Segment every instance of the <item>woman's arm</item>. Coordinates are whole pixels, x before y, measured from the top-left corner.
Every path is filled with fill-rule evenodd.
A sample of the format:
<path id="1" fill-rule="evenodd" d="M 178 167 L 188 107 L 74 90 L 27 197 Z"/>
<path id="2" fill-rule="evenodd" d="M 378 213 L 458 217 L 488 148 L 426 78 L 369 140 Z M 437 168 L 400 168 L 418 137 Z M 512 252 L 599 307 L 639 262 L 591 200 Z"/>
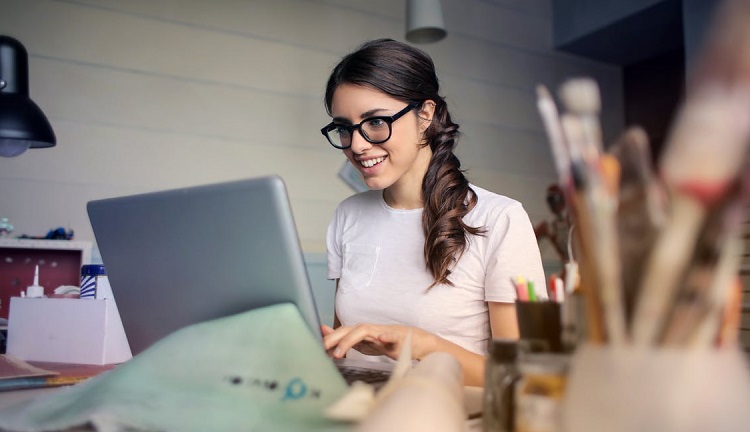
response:
<path id="1" fill-rule="evenodd" d="M 519 335 L 515 306 L 513 303 L 508 303 L 488 302 L 492 338 L 497 338 L 518 339 Z M 444 346 L 436 351 L 445 351 L 457 358 L 462 366 L 464 374 L 464 384 L 468 386 L 484 386 L 484 379 L 486 361 L 486 357 L 473 353 L 447 341 L 443 340 L 449 344 Z"/>
<path id="2" fill-rule="evenodd" d="M 324 329 L 324 347 L 335 358 L 344 357 L 349 349 L 355 349 L 367 355 L 385 355 L 393 359 L 397 359 L 408 334 L 411 332 L 412 359 L 421 359 L 433 352 L 446 352 L 454 356 L 462 366 L 465 386 L 483 386 L 486 357 L 467 350 L 456 344 L 420 328 L 398 325 L 359 324 L 355 326 L 340 326 L 334 330 L 329 328 Z M 517 338 L 518 332 L 514 304 L 489 302 L 489 309 L 492 337 Z"/>
<path id="3" fill-rule="evenodd" d="M 333 329 L 335 329 L 341 326 L 341 323 L 338 316 L 336 312 L 335 301 L 336 295 L 338 291 L 339 285 L 339 278 L 334 281 L 336 282 L 334 300 L 334 314 Z"/>
<path id="4" fill-rule="evenodd" d="M 514 303 L 510 303 L 488 302 L 492 338 L 518 339 L 520 335 L 518 327 L 516 311 Z"/>

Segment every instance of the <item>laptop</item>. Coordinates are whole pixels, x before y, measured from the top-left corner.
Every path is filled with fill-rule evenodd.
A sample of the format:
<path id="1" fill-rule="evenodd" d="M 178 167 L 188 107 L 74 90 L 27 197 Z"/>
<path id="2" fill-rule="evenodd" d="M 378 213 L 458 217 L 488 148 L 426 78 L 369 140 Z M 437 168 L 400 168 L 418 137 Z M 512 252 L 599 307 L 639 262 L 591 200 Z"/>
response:
<path id="1" fill-rule="evenodd" d="M 270 176 L 250 179 L 97 200 L 88 203 L 87 211 L 118 307 L 129 344 L 134 356 L 165 336 L 185 326 L 247 311 L 256 308 L 286 302 L 295 304 L 315 337 L 321 341 L 320 322 L 285 186 L 280 176 Z M 343 359 L 336 364 L 349 382 L 356 379 L 372 382 L 384 382 L 393 364 Z"/>

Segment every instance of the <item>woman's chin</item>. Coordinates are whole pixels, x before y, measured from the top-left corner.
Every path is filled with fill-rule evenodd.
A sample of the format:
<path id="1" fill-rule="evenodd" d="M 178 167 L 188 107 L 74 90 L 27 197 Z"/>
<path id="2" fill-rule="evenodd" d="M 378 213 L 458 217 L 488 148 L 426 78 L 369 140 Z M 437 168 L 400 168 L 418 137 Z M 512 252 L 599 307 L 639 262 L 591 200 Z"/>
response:
<path id="1" fill-rule="evenodd" d="M 369 190 L 383 190 L 385 189 L 390 185 L 380 179 L 376 178 L 365 178 L 364 181 L 365 185 L 367 186 Z"/>

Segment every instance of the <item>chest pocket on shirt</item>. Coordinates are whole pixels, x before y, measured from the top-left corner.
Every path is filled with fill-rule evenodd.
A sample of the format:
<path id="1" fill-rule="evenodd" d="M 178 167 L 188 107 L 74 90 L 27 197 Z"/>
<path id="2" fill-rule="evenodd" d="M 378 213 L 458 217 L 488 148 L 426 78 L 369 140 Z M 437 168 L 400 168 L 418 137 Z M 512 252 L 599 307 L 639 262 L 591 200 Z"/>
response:
<path id="1" fill-rule="evenodd" d="M 380 250 L 380 246 L 361 244 L 345 244 L 343 250 L 343 264 L 341 280 L 339 282 L 339 289 L 343 291 L 347 291 L 360 289 L 369 286 L 376 268 Z"/>

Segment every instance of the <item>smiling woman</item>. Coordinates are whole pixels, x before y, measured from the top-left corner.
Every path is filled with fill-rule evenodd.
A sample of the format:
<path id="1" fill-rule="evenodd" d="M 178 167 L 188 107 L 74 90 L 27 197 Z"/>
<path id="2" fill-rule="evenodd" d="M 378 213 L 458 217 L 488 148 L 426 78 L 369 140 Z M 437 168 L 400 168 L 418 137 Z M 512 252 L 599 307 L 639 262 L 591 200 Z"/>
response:
<path id="1" fill-rule="evenodd" d="M 333 357 L 363 357 L 383 361 L 397 358 L 407 334 L 411 333 L 413 359 L 420 359 L 434 351 L 450 352 L 461 363 L 467 385 L 482 385 L 488 340 L 493 337 L 518 338 L 514 304 L 515 292 L 510 279 L 519 275 L 535 282 L 540 299 L 547 297 L 540 255 L 529 218 L 519 202 L 472 185 L 465 176 L 453 151 L 458 141 L 458 125 L 452 121 L 445 101 L 439 94 L 439 86 L 432 59 L 419 49 L 391 39 L 370 41 L 342 59 L 329 78 L 324 102 L 333 122 L 320 129 L 331 145 L 343 151 L 370 190 L 353 196 L 340 203 L 330 223 L 327 236 L 328 277 L 337 281 L 334 328 L 322 326 L 325 347 Z"/>

